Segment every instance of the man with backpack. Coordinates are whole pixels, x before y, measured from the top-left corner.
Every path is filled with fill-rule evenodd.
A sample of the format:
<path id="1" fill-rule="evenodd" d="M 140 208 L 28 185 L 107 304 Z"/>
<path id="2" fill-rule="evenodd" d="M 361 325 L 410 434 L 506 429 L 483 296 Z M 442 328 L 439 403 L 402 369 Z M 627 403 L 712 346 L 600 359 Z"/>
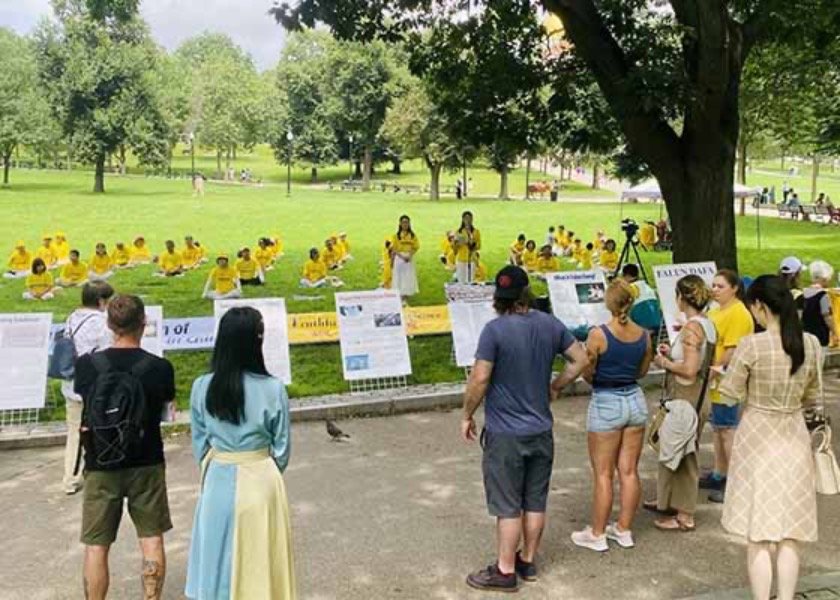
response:
<path id="1" fill-rule="evenodd" d="M 84 577 L 85 598 L 97 600 L 106 598 L 109 582 L 108 552 L 118 532 L 125 499 L 138 536 L 143 556 L 142 578 L 145 600 L 161 599 L 165 573 L 163 533 L 172 528 L 168 504 L 160 423 L 164 409 L 175 397 L 174 372 L 171 363 L 142 350 L 140 344 L 146 324 L 144 303 L 138 297 L 125 295 L 114 298 L 108 305 L 108 326 L 115 336 L 110 349 L 79 357 L 75 371 L 75 391 L 83 397 L 82 440 L 85 451 L 85 480 L 81 542 L 85 545 Z"/>
<path id="2" fill-rule="evenodd" d="M 109 301 L 114 294 L 113 288 L 107 282 L 94 282 L 83 285 L 81 297 L 82 307 L 73 312 L 68 318 L 65 327 L 65 335 L 71 339 L 77 357 L 106 349 L 112 344 L 113 335 L 108 327 L 105 313 Z M 72 495 L 76 493 L 83 487 L 79 469 L 76 465 L 79 455 L 79 432 L 82 414 L 82 397 L 75 393 L 73 379 L 61 381 L 61 389 L 66 402 L 67 439 L 65 453 L 65 463 L 63 483 L 65 494 Z"/>

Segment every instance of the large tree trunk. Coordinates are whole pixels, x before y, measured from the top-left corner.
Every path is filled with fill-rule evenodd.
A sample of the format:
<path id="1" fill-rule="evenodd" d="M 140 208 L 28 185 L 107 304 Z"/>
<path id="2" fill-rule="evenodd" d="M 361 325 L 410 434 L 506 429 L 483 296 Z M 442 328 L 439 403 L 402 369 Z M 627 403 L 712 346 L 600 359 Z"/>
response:
<path id="1" fill-rule="evenodd" d="M 529 154 L 526 163 L 526 182 L 525 180 L 526 191 L 525 196 L 526 200 L 530 199 L 530 180 L 531 164 L 532 160 Z"/>
<path id="2" fill-rule="evenodd" d="M 121 176 L 126 176 L 126 149 L 124 145 L 121 145 L 119 149 L 119 172 Z"/>
<path id="3" fill-rule="evenodd" d="M 220 176 L 222 173 L 221 160 L 222 156 L 222 152 L 221 148 L 217 148 L 216 159 L 217 157 L 217 176 Z"/>
<path id="4" fill-rule="evenodd" d="M 9 183 L 10 166 L 11 158 L 11 152 L 8 152 L 3 156 L 4 162 L 3 185 L 8 185 Z"/>
<path id="5" fill-rule="evenodd" d="M 95 174 L 94 193 L 105 193 L 104 181 L 106 157 L 104 153 L 97 156 L 95 162 Z"/>
<path id="6" fill-rule="evenodd" d="M 739 141 L 738 150 L 738 183 L 742 185 L 746 185 L 746 178 L 748 154 L 748 145 L 743 139 Z"/>
<path id="7" fill-rule="evenodd" d="M 364 146 L 364 161 L 362 177 L 362 188 L 366 191 L 370 189 L 372 170 L 372 148 L 370 144 Z"/>
<path id="8" fill-rule="evenodd" d="M 311 183 L 317 183 L 318 172 L 318 168 L 316 166 L 312 166 L 311 169 Z"/>
<path id="9" fill-rule="evenodd" d="M 500 188 L 499 199 L 507 200 L 509 197 L 508 181 L 509 167 L 508 165 L 504 165 L 499 171 L 500 175 Z"/>
<path id="10" fill-rule="evenodd" d="M 811 192 L 811 203 L 815 203 L 818 195 L 818 189 L 817 191 L 819 173 L 820 167 L 820 160 L 819 155 L 815 153 L 812 159 L 812 169 Z"/>
<path id="11" fill-rule="evenodd" d="M 781 158 L 781 170 L 784 174 L 785 168 L 785 154 L 783 150 Z"/>
<path id="12" fill-rule="evenodd" d="M 398 174 L 396 175 L 402 174 L 401 167 L 401 158 L 399 157 L 394 157 L 390 160 L 392 160 L 392 174 Z"/>
<path id="13" fill-rule="evenodd" d="M 354 174 L 353 178 L 356 179 L 361 179 L 362 177 L 362 172 L 361 161 L 357 160 L 356 160 L 354 164 Z"/>
<path id="14" fill-rule="evenodd" d="M 600 189 L 599 184 L 599 161 L 596 160 L 593 165 L 593 170 L 592 189 L 596 190 Z"/>

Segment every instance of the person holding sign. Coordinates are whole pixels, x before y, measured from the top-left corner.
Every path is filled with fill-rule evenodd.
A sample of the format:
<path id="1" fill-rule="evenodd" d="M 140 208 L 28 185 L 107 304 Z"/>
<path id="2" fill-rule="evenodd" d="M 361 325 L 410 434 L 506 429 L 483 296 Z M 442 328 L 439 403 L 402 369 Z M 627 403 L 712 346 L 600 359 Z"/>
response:
<path id="1" fill-rule="evenodd" d="M 419 292 L 414 256 L 419 249 L 419 241 L 412 229 L 410 218 L 406 215 L 402 215 L 399 220 L 398 230 L 392 239 L 391 253 L 392 257 L 392 284 L 391 288 L 399 292 L 404 302 L 409 297 Z"/>
<path id="2" fill-rule="evenodd" d="M 71 250 L 69 254 L 69 262 L 62 266 L 57 284 L 62 287 L 77 287 L 88 283 L 89 269 L 88 265 L 80 260 L 80 254 L 78 250 Z"/>
<path id="3" fill-rule="evenodd" d="M 30 273 L 31 266 L 33 261 L 33 256 L 26 248 L 24 240 L 19 240 L 16 244 L 14 252 L 10 256 L 8 262 L 8 271 L 4 274 L 4 278 L 9 279 L 17 279 L 27 277 Z"/>
<path id="4" fill-rule="evenodd" d="M 25 286 L 26 290 L 23 294 L 23 300 L 52 300 L 55 296 L 55 288 L 53 275 L 49 272 L 43 259 L 39 258 L 35 258 L 31 267 L 31 273 L 25 280 Z"/>
<path id="5" fill-rule="evenodd" d="M 229 265 L 229 256 L 222 254 L 217 257 L 216 265 L 218 265 L 210 271 L 203 293 L 203 298 L 213 300 L 232 299 L 241 297 L 242 293 L 240 279 L 238 271 Z"/>
<path id="6" fill-rule="evenodd" d="M 485 425 L 481 436 L 483 451 L 482 466 L 488 511 L 497 521 L 498 556 L 492 565 L 467 576 L 467 584 L 473 588 L 488 591 L 515 592 L 519 587 L 519 578 L 532 582 L 537 578 L 536 555 L 546 520 L 546 509 L 554 456 L 553 419 L 550 404 L 565 386 L 575 381 L 588 364 L 586 352 L 562 323 L 553 316 L 530 308 L 533 299 L 527 273 L 519 267 L 505 266 L 495 278 L 494 307 L 499 316 L 486 324 L 479 338 L 475 361 L 465 392 L 461 429 L 462 438 L 469 444 L 479 439 L 473 413 L 485 402 Z M 552 382 L 552 366 L 558 353 L 566 357 L 564 369 Z"/>
<path id="7" fill-rule="evenodd" d="M 287 392 L 282 382 L 268 373 L 263 354 L 264 323 L 260 312 L 250 307 L 233 307 L 221 317 L 212 360 L 212 373 L 201 376 L 194 382 L 190 399 L 193 455 L 202 472 L 200 495 L 196 506 L 190 546 L 185 595 L 190 599 L 252 599 L 293 600 L 296 596 L 290 513 L 283 475 L 290 460 L 290 419 Z"/>
<path id="8" fill-rule="evenodd" d="M 473 224 L 473 214 L 469 211 L 465 211 L 462 215 L 461 227 L 457 230 L 453 246 L 456 258 L 456 278 L 459 283 L 465 284 L 472 283 L 474 278 L 472 254 L 481 249 L 481 236 L 480 232 Z"/>
<path id="9" fill-rule="evenodd" d="M 707 349 L 716 343 L 716 333 L 713 323 L 704 315 L 711 298 L 711 291 L 702 278 L 696 275 L 687 275 L 676 282 L 676 304 L 679 311 L 686 315 L 687 321 L 670 347 L 666 344 L 660 344 L 654 363 L 666 372 L 666 397 L 670 399 L 665 405 L 668 411 L 660 429 L 657 500 L 644 502 L 645 509 L 666 515 L 653 523 L 657 528 L 666 531 L 695 531 L 694 515 L 698 496 L 698 479 L 699 415 L 703 410 L 712 355 Z"/>
<path id="10" fill-rule="evenodd" d="M 594 478 L 594 495 L 591 526 L 572 534 L 572 540 L 577 546 L 601 552 L 608 551 L 608 540 L 612 540 L 623 548 L 633 548 L 632 525 L 641 494 L 638 467 L 648 415 L 648 409 L 644 393 L 637 381 L 647 374 L 652 357 L 649 333 L 633 322 L 629 315 L 634 303 L 634 298 L 628 282 L 617 278 L 608 286 L 605 303 L 612 316 L 607 324 L 590 330 L 586 344 L 590 364 L 582 376 L 593 388 L 587 420 L 589 454 Z M 619 473 L 621 506 L 617 522 L 608 524 L 613 502 L 613 481 L 617 469 Z"/>

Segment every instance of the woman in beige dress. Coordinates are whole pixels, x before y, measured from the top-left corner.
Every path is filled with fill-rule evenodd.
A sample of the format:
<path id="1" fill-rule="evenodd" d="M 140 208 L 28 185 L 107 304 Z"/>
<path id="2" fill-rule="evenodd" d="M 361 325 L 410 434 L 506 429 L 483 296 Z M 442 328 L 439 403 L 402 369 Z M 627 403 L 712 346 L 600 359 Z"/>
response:
<path id="1" fill-rule="evenodd" d="M 819 393 L 818 375 L 820 348 L 817 338 L 803 332 L 794 301 L 784 281 L 776 276 L 761 276 L 747 290 L 746 302 L 757 322 L 767 331 L 742 339 L 719 389 L 723 395 L 741 400 L 745 408 L 734 442 L 722 523 L 727 531 L 744 537 L 748 540 L 747 559 L 753 597 L 758 600 L 767 600 L 771 597 L 774 553 L 777 573 L 777 599 L 793 600 L 799 571 L 799 542 L 817 541 L 817 511 L 813 461 L 810 440 L 803 415 L 803 407 L 815 401 Z"/>
<path id="2" fill-rule="evenodd" d="M 711 364 L 711 355 L 708 344 L 714 345 L 716 338 L 714 326 L 704 313 L 711 299 L 711 290 L 699 276 L 690 275 L 680 279 L 676 285 L 676 306 L 687 318 L 672 347 L 661 345 L 654 360 L 655 364 L 666 372 L 666 394 L 669 399 L 685 400 L 697 411 L 702 409 L 703 384 Z M 659 461 L 656 500 L 645 502 L 643 507 L 666 516 L 654 522 L 657 528 L 668 531 L 693 531 L 695 527 L 694 514 L 697 502 L 699 474 L 696 450 L 699 431 L 699 417 L 695 414 L 695 427 L 694 442 L 686 443 L 686 448 L 676 467 Z"/>

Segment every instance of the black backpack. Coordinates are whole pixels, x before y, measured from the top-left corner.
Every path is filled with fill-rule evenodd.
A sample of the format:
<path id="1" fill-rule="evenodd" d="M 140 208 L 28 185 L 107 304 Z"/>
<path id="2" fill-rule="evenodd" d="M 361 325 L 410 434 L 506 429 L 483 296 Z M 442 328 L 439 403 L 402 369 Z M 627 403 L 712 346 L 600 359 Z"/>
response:
<path id="1" fill-rule="evenodd" d="M 138 458 L 142 451 L 147 415 L 146 395 L 140 378 L 147 368 L 153 364 L 154 356 L 145 356 L 128 371 L 112 370 L 110 361 L 105 353 L 95 353 L 90 357 L 98 375 L 84 400 L 81 432 L 87 454 L 99 467 L 107 469 L 117 468 L 128 460 Z M 80 465 L 77 459 L 76 472 Z"/>

